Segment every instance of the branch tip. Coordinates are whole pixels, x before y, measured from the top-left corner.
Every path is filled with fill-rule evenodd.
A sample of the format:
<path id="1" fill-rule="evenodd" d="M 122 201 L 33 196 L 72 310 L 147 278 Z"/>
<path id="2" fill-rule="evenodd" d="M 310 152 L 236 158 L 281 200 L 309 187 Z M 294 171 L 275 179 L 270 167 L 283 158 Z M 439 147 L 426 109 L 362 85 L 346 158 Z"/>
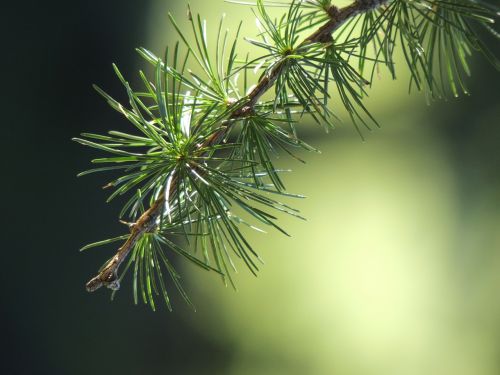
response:
<path id="1" fill-rule="evenodd" d="M 86 283 L 86 288 L 87 292 L 94 292 L 104 286 L 112 290 L 120 290 L 120 283 L 117 275 L 115 272 L 107 273 L 103 272 L 96 276 Z"/>

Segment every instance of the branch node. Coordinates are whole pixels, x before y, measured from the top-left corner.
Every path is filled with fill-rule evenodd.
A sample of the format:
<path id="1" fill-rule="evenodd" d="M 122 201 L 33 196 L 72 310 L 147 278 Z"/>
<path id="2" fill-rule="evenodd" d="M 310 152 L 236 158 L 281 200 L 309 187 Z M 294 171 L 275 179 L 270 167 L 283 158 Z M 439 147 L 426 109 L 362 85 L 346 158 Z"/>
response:
<path id="1" fill-rule="evenodd" d="M 104 271 L 100 273 L 89 281 L 86 285 L 86 290 L 89 292 L 93 292 L 99 289 L 104 286 L 112 290 L 120 290 L 120 283 L 116 271 L 112 270 L 107 270 L 109 271 Z"/>
<path id="2" fill-rule="evenodd" d="M 326 10 L 331 19 L 335 19 L 339 16 L 340 12 L 339 8 L 337 6 L 333 5 L 332 5 Z"/>
<path id="3" fill-rule="evenodd" d="M 245 117 L 253 113 L 253 107 L 248 105 L 241 108 L 234 112 L 233 117 L 238 118 Z"/>
<path id="4" fill-rule="evenodd" d="M 324 34 L 318 37 L 318 42 L 324 44 L 333 44 L 334 40 L 332 35 L 330 34 Z"/>
<path id="5" fill-rule="evenodd" d="M 133 231 L 135 226 L 136 226 L 136 223 L 127 222 L 123 220 L 119 220 L 120 223 L 126 225 L 129 229 L 131 233 Z"/>

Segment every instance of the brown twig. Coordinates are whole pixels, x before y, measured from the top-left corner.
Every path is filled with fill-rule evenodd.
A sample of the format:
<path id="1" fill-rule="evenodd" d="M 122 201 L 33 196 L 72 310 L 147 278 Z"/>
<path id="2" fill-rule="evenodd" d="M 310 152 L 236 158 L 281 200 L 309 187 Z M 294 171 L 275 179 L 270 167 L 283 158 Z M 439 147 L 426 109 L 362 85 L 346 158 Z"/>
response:
<path id="1" fill-rule="evenodd" d="M 85 284 L 87 291 L 92 292 L 104 286 L 111 289 L 116 290 L 120 288 L 118 273 L 119 268 L 139 239 L 146 233 L 153 231 L 156 227 L 158 219 L 162 212 L 165 201 L 165 195 L 161 194 L 148 210 L 144 212 L 136 222 L 130 225 L 131 233 L 127 240 L 117 251 L 114 257 L 107 262 L 95 277 Z M 388 2 L 390 0 L 357 0 L 353 3 L 343 8 L 332 6 L 326 11 L 331 18 L 322 26 L 302 42 L 300 46 L 315 43 L 321 43 L 331 40 L 331 34 L 349 19 L 359 14 L 375 8 Z M 239 105 L 237 110 L 232 113 L 229 118 L 233 119 L 245 117 L 262 96 L 266 92 L 273 86 L 280 75 L 285 65 L 284 60 L 274 66 L 272 70 L 262 78 L 246 97 L 243 105 Z M 233 122 L 229 122 L 208 138 L 200 148 L 210 145 L 217 144 L 224 138 Z M 171 189 L 175 189 L 176 182 L 172 180 Z"/>
<path id="2" fill-rule="evenodd" d="M 149 232 L 155 228 L 157 220 L 161 213 L 165 200 L 164 194 L 161 194 L 158 198 L 148 210 L 144 212 L 138 220 L 130 226 L 131 233 L 126 241 L 118 250 L 114 257 L 110 259 L 97 275 L 86 284 L 87 291 L 92 292 L 104 286 L 117 291 L 120 287 L 118 275 L 118 269 L 136 243 L 142 236 L 145 233 Z"/>

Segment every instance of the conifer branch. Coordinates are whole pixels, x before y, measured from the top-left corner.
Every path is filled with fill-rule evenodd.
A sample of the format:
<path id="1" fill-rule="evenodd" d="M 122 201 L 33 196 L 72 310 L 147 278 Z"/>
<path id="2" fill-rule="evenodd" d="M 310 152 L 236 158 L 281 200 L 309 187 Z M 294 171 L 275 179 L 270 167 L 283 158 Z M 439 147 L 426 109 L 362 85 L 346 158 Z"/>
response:
<path id="1" fill-rule="evenodd" d="M 230 210 L 233 203 L 261 223 L 288 234 L 275 223 L 276 217 L 262 208 L 271 209 L 301 218 L 297 211 L 268 195 L 302 198 L 285 192 L 280 170 L 274 168 L 268 152 L 276 147 L 290 154 L 290 147 L 315 150 L 297 138 L 294 116 L 306 113 L 326 128 L 331 127 L 334 116 L 328 106 L 330 96 L 328 84 L 334 82 L 341 100 L 359 133 L 358 125 L 378 124 L 362 103 L 365 87 L 372 82 L 362 76 L 368 61 L 373 64 L 372 77 L 376 66 L 384 64 L 395 78 L 393 58 L 394 46 L 400 41 L 411 76 L 410 85 L 425 90 L 432 97 L 442 97 L 450 90 L 456 97 L 460 88 L 467 93 L 462 73 L 470 74 L 466 58 L 473 49 L 480 51 L 500 70 L 500 63 L 479 38 L 468 22 L 474 21 L 499 36 L 490 26 L 498 15 L 496 8 L 479 4 L 472 0 L 358 0 L 340 9 L 327 0 L 293 1 L 287 4 L 288 12 L 279 20 L 271 20 L 261 0 L 256 3 L 261 27 L 261 40 L 247 41 L 268 51 L 266 55 L 253 61 L 246 60 L 237 64 L 236 44 L 240 27 L 225 64 L 227 34 L 222 33 L 222 20 L 218 30 L 215 63 L 211 59 L 206 42 L 206 25 L 189 10 L 188 15 L 196 41 L 190 45 L 171 16 L 171 20 L 188 52 L 182 62 L 178 43 L 172 52 L 168 50 L 163 61 L 144 48 L 137 51 L 155 67 L 155 83 L 151 82 L 140 72 L 146 92 L 134 92 L 115 65 L 114 70 L 128 92 L 131 109 L 127 109 L 99 88 L 95 88 L 114 109 L 123 114 L 144 136 L 111 131 L 108 135 L 83 134 L 84 138 L 75 138 L 76 142 L 113 154 L 110 158 L 94 159 L 94 163 L 115 163 L 115 166 L 94 169 L 80 174 L 123 169 L 126 174 L 107 185 L 117 188 L 110 199 L 136 188 L 135 193 L 125 205 L 120 215 L 130 212 L 131 221 L 129 234 L 88 245 L 84 249 L 124 240 L 116 253 L 85 286 L 90 293 L 104 286 L 115 291 L 119 289 L 121 278 L 130 267 L 134 273 L 134 299 L 138 301 L 139 287 L 144 301 L 155 308 L 153 294 L 161 294 L 171 310 L 162 269 L 166 269 L 182 296 L 189 301 L 179 282 L 179 276 L 163 251 L 164 246 L 206 270 L 213 270 L 233 284 L 229 269 L 234 267 L 229 251 L 242 259 L 254 274 L 258 269 L 254 259 L 261 260 L 238 228 L 241 224 L 260 231 Z M 194 246 L 202 249 L 203 261 L 178 246 L 168 236 L 195 237 Z M 249 69 L 264 70 L 255 86 L 248 90 L 247 73 Z M 207 78 L 186 70 L 188 57 L 193 57 Z M 245 95 L 240 95 L 236 80 L 243 71 Z M 276 98 L 270 102 L 260 100 L 273 87 Z M 298 33 L 314 28 L 316 30 L 298 43 Z M 228 143 L 231 133 L 241 124 L 235 143 Z M 375 56 L 370 58 L 367 49 L 369 45 L 375 46 Z M 359 60 L 358 70 L 348 60 L 353 57 Z M 362 31 L 359 37 L 352 36 L 359 23 Z M 119 277 L 118 269 L 128 259 L 125 270 Z M 144 209 L 144 198 L 150 196 L 149 209 Z M 210 266 L 209 251 L 216 265 Z M 289 125 L 290 131 L 283 129 L 280 124 Z"/>
<path id="2" fill-rule="evenodd" d="M 119 248 L 115 256 L 109 260 L 96 276 L 86 283 L 86 291 L 93 292 L 103 286 L 105 286 L 113 290 L 118 290 L 120 286 L 118 279 L 118 269 L 142 235 L 154 230 L 163 208 L 165 200 L 164 194 L 161 194 L 149 209 L 143 213 L 139 219 L 131 225 L 131 231 L 130 235 L 123 245 Z M 320 43 L 331 38 L 331 34 L 347 20 L 365 11 L 371 10 L 387 2 L 389 0 L 358 0 L 350 5 L 340 9 L 333 5 L 328 9 L 329 21 L 308 37 L 300 44 L 301 46 L 314 43 Z M 262 77 L 255 87 L 244 100 L 244 104 L 230 115 L 230 119 L 235 119 L 246 116 L 251 112 L 253 107 L 262 96 L 274 85 L 282 70 L 284 65 L 283 63 L 279 63 L 273 68 L 269 74 Z M 201 148 L 218 143 L 230 129 L 230 125 L 222 125 L 219 131 L 213 134 Z M 175 190 L 175 182 L 171 187 Z"/>

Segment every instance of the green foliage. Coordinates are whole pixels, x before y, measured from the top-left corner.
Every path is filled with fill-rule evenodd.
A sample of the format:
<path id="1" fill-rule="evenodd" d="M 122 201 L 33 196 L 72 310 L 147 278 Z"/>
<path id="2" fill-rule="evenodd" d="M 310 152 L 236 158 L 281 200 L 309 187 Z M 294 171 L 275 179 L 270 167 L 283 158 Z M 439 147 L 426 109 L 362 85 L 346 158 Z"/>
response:
<path id="1" fill-rule="evenodd" d="M 115 188 L 108 201 L 120 196 L 127 196 L 119 216 L 137 224 L 157 202 L 162 202 L 159 214 L 150 216 L 156 221 L 134 243 L 118 281 L 130 270 L 133 275 L 133 290 L 135 303 L 141 299 L 155 309 L 155 298 L 160 296 L 171 310 L 168 285 L 171 281 L 189 304 L 171 259 L 174 254 L 206 270 L 216 271 L 225 283 L 234 284 L 231 273 L 237 269 L 234 259 L 240 259 L 255 275 L 261 259 L 246 237 L 247 229 L 262 231 L 267 227 L 286 233 L 277 223 L 278 213 L 302 217 L 282 199 L 303 197 L 287 193 L 282 175 L 284 171 L 275 167 L 275 156 L 283 152 L 293 156 L 296 149 L 316 150 L 299 139 L 296 127 L 303 116 L 308 116 L 327 129 L 339 121 L 332 111 L 330 101 L 346 110 L 361 135 L 360 123 L 368 129 L 377 122 L 362 102 L 378 65 L 384 65 L 395 78 L 394 51 L 398 45 L 403 51 L 411 76 L 410 87 L 427 90 L 432 98 L 467 91 L 463 76 L 471 73 L 467 59 L 473 50 L 482 51 L 498 69 L 500 64 L 480 40 L 474 24 L 484 26 L 498 36 L 490 26 L 498 13 L 493 7 L 470 0 L 418 0 L 362 1 L 343 9 L 334 8 L 330 0 L 319 0 L 265 3 L 258 0 L 255 8 L 258 30 L 257 39 L 246 39 L 265 53 L 254 60 L 238 58 L 237 47 L 241 24 L 233 35 L 223 29 L 223 17 L 219 23 L 213 49 L 207 43 L 207 21 L 187 10 L 191 37 L 186 36 L 184 25 L 169 17 L 181 40 L 171 49 L 167 48 L 163 60 L 142 47 L 137 52 L 155 69 L 152 79 L 140 70 L 142 89 L 134 90 L 114 64 L 114 70 L 128 94 L 128 104 L 121 104 L 96 85 L 97 92 L 133 126 L 131 132 L 111 131 L 105 135 L 84 133 L 76 142 L 105 152 L 108 156 L 92 160 L 94 164 L 105 165 L 82 173 L 111 172 L 117 176 L 106 186 Z M 130 233 L 86 246 L 82 250 L 127 240 Z M 267 10 L 269 6 L 285 7 L 281 18 L 272 19 Z M 332 25 L 327 33 L 311 34 L 320 25 Z M 273 100 L 264 100 L 260 97 L 274 85 Z M 250 88 L 249 77 L 251 71 L 257 72 L 258 82 Z M 363 76 L 371 68 L 369 80 Z M 341 22 L 335 19 L 340 15 L 346 18 Z"/>
<path id="2" fill-rule="evenodd" d="M 442 98 L 450 95 L 457 96 L 461 93 L 468 93 L 464 77 L 470 75 L 468 59 L 473 51 L 478 51 L 485 55 L 496 68 L 500 70 L 500 62 L 488 49 L 479 37 L 480 27 L 499 37 L 491 27 L 498 17 L 498 8 L 481 1 L 464 0 L 394 0 L 387 5 L 350 20 L 337 35 L 349 41 L 359 29 L 360 41 L 357 50 L 359 71 L 362 75 L 368 66 L 371 59 L 375 60 L 377 64 L 371 64 L 371 81 L 378 65 L 385 65 L 395 79 L 396 71 L 394 60 L 394 53 L 399 45 L 403 52 L 411 75 L 410 88 L 415 87 L 419 90 L 426 90 L 431 98 Z"/>
<path id="3" fill-rule="evenodd" d="M 270 74 L 278 65 L 282 68 L 276 82 L 275 91 L 274 112 L 279 108 L 287 107 L 292 103 L 298 103 L 304 112 L 308 113 L 316 122 L 323 125 L 327 128 L 333 126 L 331 112 L 323 99 L 328 94 L 314 72 L 318 67 L 314 58 L 319 54 L 324 54 L 321 43 L 307 44 L 300 43 L 299 36 L 300 25 L 305 21 L 301 11 L 301 3 L 293 1 L 290 5 L 288 11 L 277 21 L 273 20 L 268 14 L 262 1 L 257 1 L 257 7 L 261 41 L 247 39 L 253 44 L 266 50 L 268 54 L 264 55 L 260 68 L 263 68 L 262 77 Z M 287 117 L 291 121 L 290 112 Z"/>

